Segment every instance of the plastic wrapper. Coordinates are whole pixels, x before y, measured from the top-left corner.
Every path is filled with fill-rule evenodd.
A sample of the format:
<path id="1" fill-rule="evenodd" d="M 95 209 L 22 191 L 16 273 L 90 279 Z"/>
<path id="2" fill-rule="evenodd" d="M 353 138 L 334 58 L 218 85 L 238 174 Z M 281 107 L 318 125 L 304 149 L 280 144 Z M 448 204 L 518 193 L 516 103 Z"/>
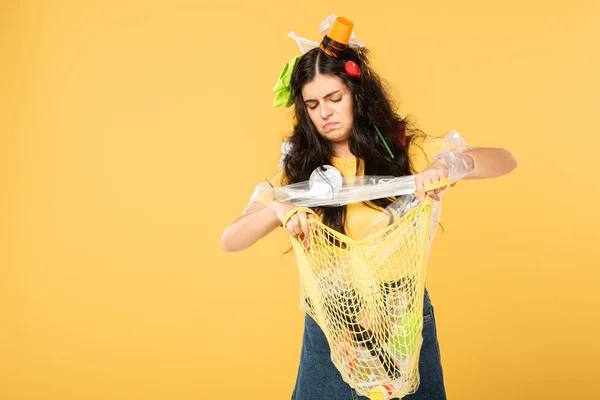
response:
<path id="1" fill-rule="evenodd" d="M 280 187 L 274 186 L 268 181 L 262 182 L 257 186 L 244 213 L 257 210 L 274 201 L 280 201 L 289 202 L 300 207 L 339 206 L 376 199 L 414 194 L 416 188 L 414 176 L 395 177 L 383 176 L 342 177 L 334 167 L 327 165 L 314 171 L 311 180 Z"/>
<path id="2" fill-rule="evenodd" d="M 452 152 L 443 152 L 438 154 L 434 157 L 432 161 L 442 160 L 448 168 L 448 177 L 451 182 L 456 182 L 468 173 L 473 170 L 474 166 L 474 161 L 471 156 L 462 153 Z"/>
<path id="3" fill-rule="evenodd" d="M 307 181 L 284 186 L 275 186 L 269 181 L 261 182 L 256 188 L 244 213 L 256 211 L 275 201 L 285 201 L 301 207 L 336 206 L 390 197 L 395 199 L 380 215 L 369 223 L 358 239 L 364 239 L 388 226 L 419 206 L 419 202 L 415 195 L 416 187 L 414 175 L 400 177 L 380 176 L 368 176 L 342 177 L 334 166 L 326 165 L 315 170 Z M 445 136 L 440 150 L 431 160 L 442 159 L 448 169 L 448 176 L 450 183 L 457 182 L 474 169 L 473 159 L 464 152 L 472 149 L 458 132 L 452 130 Z M 435 236 L 441 217 L 441 202 L 434 202 L 429 233 L 430 244 Z M 284 144 L 281 151 L 284 155 L 290 148 Z M 285 162 L 283 156 L 280 162 Z"/>
<path id="4" fill-rule="evenodd" d="M 388 176 L 370 176 L 344 177 L 332 166 L 328 165 L 317 169 L 313 172 L 309 180 L 284 186 L 275 186 L 267 181 L 261 182 L 256 188 L 244 213 L 255 211 L 275 201 L 286 201 L 298 206 L 308 207 L 329 206 L 339 206 L 376 199 L 395 197 L 399 199 L 389 207 L 381 218 L 386 218 L 390 215 L 403 215 L 419 204 L 410 198 L 403 198 L 403 196 L 413 196 L 416 190 L 415 176 L 392 177 Z M 445 136 L 441 150 L 433 159 L 443 158 L 449 171 L 449 179 L 452 184 L 461 179 L 472 170 L 474 166 L 472 158 L 462 152 L 470 149 L 460 134 L 453 130 Z M 375 226 L 379 221 L 374 221 Z"/>
<path id="5" fill-rule="evenodd" d="M 328 206 L 339 206 L 376 199 L 414 194 L 416 188 L 414 176 L 397 177 L 381 176 L 340 177 L 330 176 L 324 176 L 311 182 L 303 182 L 282 187 L 276 187 L 272 188 L 275 201 L 287 201 L 299 206 L 307 207 Z M 318 171 L 316 175 L 321 176 L 323 171 Z M 325 166 L 327 172 L 331 166 Z"/>

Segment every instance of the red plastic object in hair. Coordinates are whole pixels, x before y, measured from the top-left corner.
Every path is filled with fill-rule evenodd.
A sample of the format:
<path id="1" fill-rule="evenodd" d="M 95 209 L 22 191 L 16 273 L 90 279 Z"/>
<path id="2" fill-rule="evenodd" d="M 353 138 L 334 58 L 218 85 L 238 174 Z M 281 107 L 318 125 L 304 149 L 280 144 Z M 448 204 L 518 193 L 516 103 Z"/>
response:
<path id="1" fill-rule="evenodd" d="M 356 63 L 352 61 L 347 61 L 345 64 L 345 73 L 349 75 L 358 78 L 360 78 L 361 73 L 360 69 Z"/>
<path id="2" fill-rule="evenodd" d="M 400 144 L 404 147 L 406 147 L 406 140 L 405 127 L 405 123 L 402 121 L 398 121 L 398 127 L 397 131 L 396 138 L 399 144 Z"/>

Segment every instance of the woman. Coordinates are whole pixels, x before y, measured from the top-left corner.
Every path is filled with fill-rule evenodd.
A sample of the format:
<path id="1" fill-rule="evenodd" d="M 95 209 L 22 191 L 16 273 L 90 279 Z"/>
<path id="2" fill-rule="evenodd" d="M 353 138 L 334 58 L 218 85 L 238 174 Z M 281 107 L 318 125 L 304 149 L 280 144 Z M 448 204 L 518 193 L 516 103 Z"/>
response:
<path id="1" fill-rule="evenodd" d="M 482 148 L 471 148 L 451 157 L 440 156 L 427 165 L 428 156 L 433 155 L 436 141 L 429 140 L 418 130 L 410 129 L 408 122 L 396 113 L 379 77 L 369 67 L 366 49 L 349 47 L 352 22 L 338 17 L 334 26 L 318 47 L 307 52 L 287 66 L 291 75 L 289 103 L 295 106 L 294 130 L 289 140 L 290 150 L 285 156 L 283 170 L 270 182 L 275 186 L 307 181 L 314 170 L 320 166 L 328 164 L 335 166 L 344 177 L 366 175 L 393 176 L 415 175 L 418 200 L 424 201 L 426 195 L 439 202 L 443 188 L 425 192 L 423 187 L 446 178 L 456 162 L 469 166 L 469 173 L 462 179 L 491 178 L 507 174 L 516 167 L 516 161 L 510 152 L 502 149 Z M 330 351 L 324 334 L 314 320 L 306 315 L 300 365 L 293 399 L 306 400 L 367 399 L 358 395 L 342 378 L 330 359 Z M 239 251 L 247 248 L 282 224 L 286 216 L 297 207 L 290 203 L 277 201 L 261 205 L 260 199 L 255 199 L 245 213 L 228 227 L 221 238 L 224 251 Z M 423 341 L 419 363 L 421 382 L 417 392 L 404 398 L 408 400 L 422 399 L 433 400 L 446 398 L 433 310 L 428 295 L 425 290 L 423 314 Z M 391 199 L 379 199 L 363 203 L 350 204 L 342 207 L 317 207 L 315 211 L 324 224 L 355 239 L 390 203 Z M 285 226 L 291 235 L 307 235 L 311 216 L 301 211 L 290 218 Z"/>

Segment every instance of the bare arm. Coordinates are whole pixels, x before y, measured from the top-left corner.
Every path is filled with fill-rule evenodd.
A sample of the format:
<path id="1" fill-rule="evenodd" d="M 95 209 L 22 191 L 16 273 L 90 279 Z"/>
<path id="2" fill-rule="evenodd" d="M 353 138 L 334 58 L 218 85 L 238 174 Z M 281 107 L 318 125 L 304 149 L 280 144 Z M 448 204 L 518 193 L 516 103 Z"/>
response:
<path id="1" fill-rule="evenodd" d="M 493 178 L 508 174 L 517 167 L 517 162 L 514 156 L 509 151 L 499 148 L 474 148 L 464 152 L 457 164 L 459 169 L 468 167 L 472 169 L 462 179 L 476 179 Z M 456 163 L 456 160 L 447 161 L 443 157 L 434 160 L 422 173 L 416 175 L 415 180 L 417 188 L 417 196 L 421 202 L 425 200 L 426 194 L 439 202 L 439 194 L 447 188 L 445 187 L 427 192 L 424 191 L 424 186 L 441 180 L 448 177 L 449 173 L 449 167 L 453 168 L 457 168 L 457 166 L 450 166 L 445 163 Z"/>
<path id="2" fill-rule="evenodd" d="M 493 178 L 505 175 L 514 170 L 517 166 L 517 161 L 511 152 L 500 148 L 476 148 L 466 151 L 465 153 L 472 157 L 474 162 L 474 169 L 462 179 L 474 179 Z"/>
<path id="3" fill-rule="evenodd" d="M 222 235 L 221 240 L 223 251 L 230 252 L 240 251 L 249 247 L 257 241 L 271 232 L 280 225 L 280 221 L 276 217 L 271 206 L 267 206 L 257 211 L 243 215 L 235 220 L 230 226 L 226 228 Z"/>
<path id="4" fill-rule="evenodd" d="M 221 238 L 222 249 L 227 252 L 235 252 L 243 250 L 251 246 L 259 240 L 280 226 L 288 213 L 297 208 L 292 203 L 275 201 L 261 209 L 241 216 L 233 222 L 230 226 L 226 228 Z M 308 235 L 308 216 L 304 211 L 300 211 L 295 215 L 290 218 L 286 225 L 288 232 L 293 235 L 298 235 L 302 233 Z"/>

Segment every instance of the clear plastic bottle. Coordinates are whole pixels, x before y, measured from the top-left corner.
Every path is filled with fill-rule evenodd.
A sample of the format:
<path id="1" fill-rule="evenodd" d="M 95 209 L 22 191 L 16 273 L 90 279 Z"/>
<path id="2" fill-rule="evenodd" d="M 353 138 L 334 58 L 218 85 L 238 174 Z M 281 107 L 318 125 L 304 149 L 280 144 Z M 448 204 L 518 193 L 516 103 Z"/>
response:
<path id="1" fill-rule="evenodd" d="M 419 379 L 417 369 L 418 354 L 422 343 L 422 317 L 416 311 L 412 305 L 411 299 L 406 289 L 393 286 L 387 294 L 387 307 L 390 319 L 390 324 L 387 337 L 386 350 L 394 362 L 396 367 L 399 372 L 399 376 L 387 385 L 378 386 L 374 388 L 371 396 L 371 400 L 380 399 L 386 400 L 411 393 L 418 387 Z"/>
<path id="2" fill-rule="evenodd" d="M 388 344 L 393 350 L 394 356 L 410 357 L 414 356 L 420 343 L 422 327 L 422 316 L 418 315 L 411 306 L 410 299 L 404 290 L 397 288 L 393 288 L 388 294 L 387 299 L 387 306 L 391 321 L 388 338 Z"/>

